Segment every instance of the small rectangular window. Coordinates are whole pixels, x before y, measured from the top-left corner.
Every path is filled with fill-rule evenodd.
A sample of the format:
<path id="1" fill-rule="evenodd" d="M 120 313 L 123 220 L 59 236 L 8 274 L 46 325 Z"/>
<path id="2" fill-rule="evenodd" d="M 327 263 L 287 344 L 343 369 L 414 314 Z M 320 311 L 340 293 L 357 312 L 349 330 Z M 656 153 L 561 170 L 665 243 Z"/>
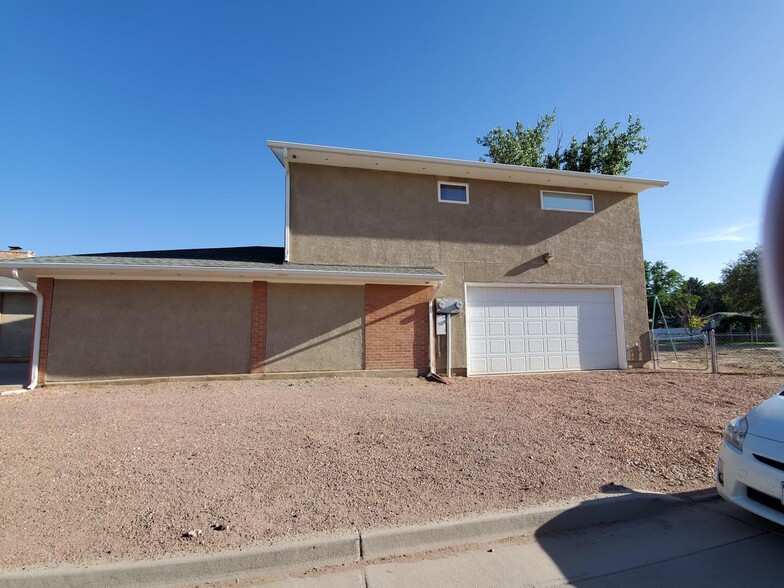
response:
<path id="1" fill-rule="evenodd" d="M 468 185 L 466 184 L 443 182 L 438 182 L 438 196 L 439 202 L 457 203 L 468 204 L 469 200 Z"/>
<path id="2" fill-rule="evenodd" d="M 593 195 L 587 194 L 552 192 L 541 191 L 541 201 L 542 209 L 548 210 L 571 211 L 590 213 L 595 212 Z"/>

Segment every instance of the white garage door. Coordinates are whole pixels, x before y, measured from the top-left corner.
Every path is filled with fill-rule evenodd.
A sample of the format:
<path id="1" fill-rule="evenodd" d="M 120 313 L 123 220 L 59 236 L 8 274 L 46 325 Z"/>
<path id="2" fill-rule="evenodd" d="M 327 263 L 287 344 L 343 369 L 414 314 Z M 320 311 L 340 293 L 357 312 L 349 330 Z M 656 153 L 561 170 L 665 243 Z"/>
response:
<path id="1" fill-rule="evenodd" d="M 614 293 L 613 289 L 588 288 L 506 287 L 470 286 L 467 290 L 467 327 L 469 362 L 469 375 L 576 370 L 610 369 L 619 368 L 618 339 Z"/>

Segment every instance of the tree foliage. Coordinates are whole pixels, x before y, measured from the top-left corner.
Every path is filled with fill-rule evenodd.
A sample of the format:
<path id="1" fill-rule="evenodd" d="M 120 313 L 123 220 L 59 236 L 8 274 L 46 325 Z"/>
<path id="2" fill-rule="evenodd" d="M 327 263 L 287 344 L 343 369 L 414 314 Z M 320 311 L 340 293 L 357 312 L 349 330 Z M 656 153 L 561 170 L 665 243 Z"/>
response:
<path id="1" fill-rule="evenodd" d="M 706 317 L 722 312 L 749 313 L 757 318 L 729 317 L 723 319 L 721 324 L 732 322 L 757 321 L 765 315 L 760 285 L 759 268 L 760 246 L 744 251 L 735 261 L 728 263 L 722 271 L 721 283 L 710 282 L 706 284 L 697 278 L 691 277 L 686 280 L 680 272 L 669 268 L 664 261 L 645 262 L 646 284 L 649 297 L 649 316 L 653 316 L 653 295 L 658 296 L 662 311 L 670 326 L 678 326 L 690 329 L 696 329 L 704 323 Z M 657 307 L 656 314 L 657 318 L 655 328 L 663 326 L 663 321 L 658 318 L 660 313 Z"/>
<path id="2" fill-rule="evenodd" d="M 731 310 L 738 312 L 746 312 L 762 316 L 764 312 L 759 269 L 761 248 L 758 244 L 755 248 L 743 251 L 736 260 L 727 264 L 722 270 L 723 300 Z"/>
<path id="3" fill-rule="evenodd" d="M 517 120 L 514 129 L 505 129 L 496 126 L 483 136 L 476 137 L 477 143 L 486 148 L 488 152 L 480 160 L 506 164 L 614 175 L 623 175 L 628 173 L 631 167 L 631 154 L 643 154 L 648 145 L 648 138 L 643 135 L 644 128 L 638 117 L 629 116 L 626 130 L 620 131 L 620 122 L 609 126 L 604 119 L 581 142 L 573 135 L 568 146 L 561 151 L 562 134 L 559 132 L 555 147 L 551 153 L 547 153 L 547 145 L 550 139 L 550 132 L 556 119 L 556 110 L 549 114 L 542 115 L 533 127 L 527 127 Z"/>

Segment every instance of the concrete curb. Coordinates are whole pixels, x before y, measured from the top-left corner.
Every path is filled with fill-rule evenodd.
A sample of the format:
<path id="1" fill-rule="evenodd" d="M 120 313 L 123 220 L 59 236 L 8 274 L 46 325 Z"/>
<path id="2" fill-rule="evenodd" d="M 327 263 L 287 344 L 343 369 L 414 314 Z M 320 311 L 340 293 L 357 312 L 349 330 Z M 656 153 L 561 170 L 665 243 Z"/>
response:
<path id="1" fill-rule="evenodd" d="M 228 580 L 244 577 L 255 577 L 270 572 L 357 563 L 360 559 L 359 535 L 355 532 L 338 536 L 318 537 L 277 546 L 270 546 L 216 554 L 211 556 L 198 556 L 119 564 L 107 564 L 82 568 L 66 567 L 25 572 L 0 573 L 0 586 L 17 588 L 82 587 L 104 588 L 108 587 L 179 586 L 191 582 Z"/>
<path id="2" fill-rule="evenodd" d="M 492 514 L 416 526 L 363 531 L 347 534 L 316 537 L 290 543 L 205 556 L 184 557 L 141 562 L 9 572 L 0 572 L 0 586 L 13 588 L 74 587 L 112 587 L 164 586 L 262 576 L 271 573 L 339 565 L 348 565 L 379 558 L 429 551 L 465 544 L 477 543 L 534 533 L 538 536 L 596 525 L 648 517 L 688 506 L 688 500 L 661 494 L 634 493 L 593 496 L 578 500 L 562 501 L 524 510 Z"/>
<path id="3" fill-rule="evenodd" d="M 475 543 L 534 533 L 538 535 L 587 527 L 602 523 L 610 523 L 650 516 L 672 509 L 686 506 L 684 501 L 668 495 L 641 493 L 596 496 L 580 500 L 563 502 L 512 512 L 494 514 L 418 526 L 365 531 L 361 531 L 361 548 L 363 560 L 373 559 L 439 549 L 462 544 Z"/>
<path id="4" fill-rule="evenodd" d="M 380 370 L 351 370 L 307 372 L 273 372 L 246 374 L 226 374 L 144 377 L 85 380 L 47 381 L 42 387 L 90 386 L 141 385 L 164 383 L 189 382 L 200 382 L 286 380 L 297 380 L 323 378 L 414 378 L 425 374 L 415 369 L 382 369 Z"/>
<path id="5" fill-rule="evenodd" d="M 699 503 L 708 502 L 721 498 L 716 487 L 687 493 L 679 495 L 680 498 Z"/>

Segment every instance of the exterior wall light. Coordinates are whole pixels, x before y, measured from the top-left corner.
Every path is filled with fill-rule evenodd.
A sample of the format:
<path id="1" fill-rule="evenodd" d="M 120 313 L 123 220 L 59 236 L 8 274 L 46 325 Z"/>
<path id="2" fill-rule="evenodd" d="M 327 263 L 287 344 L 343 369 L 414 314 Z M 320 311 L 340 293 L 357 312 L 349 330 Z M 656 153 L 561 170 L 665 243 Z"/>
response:
<path id="1" fill-rule="evenodd" d="M 542 258 L 545 264 L 550 264 L 553 259 L 554 259 L 554 255 L 549 252 L 544 254 Z"/>

